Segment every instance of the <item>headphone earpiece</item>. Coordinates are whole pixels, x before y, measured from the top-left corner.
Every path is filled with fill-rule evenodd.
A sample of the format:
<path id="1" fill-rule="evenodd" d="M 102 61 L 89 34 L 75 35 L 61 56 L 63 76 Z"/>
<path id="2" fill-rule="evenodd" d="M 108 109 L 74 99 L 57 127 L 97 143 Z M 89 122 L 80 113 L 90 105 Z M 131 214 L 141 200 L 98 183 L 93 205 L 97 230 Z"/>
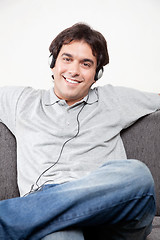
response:
<path id="1" fill-rule="evenodd" d="M 103 70 L 103 66 L 99 71 L 96 71 L 96 74 L 94 80 L 96 81 L 102 77 L 104 69 Z"/>
<path id="2" fill-rule="evenodd" d="M 53 54 L 51 53 L 48 60 L 49 65 L 51 69 L 54 68 L 56 60 L 55 59 L 53 56 Z"/>

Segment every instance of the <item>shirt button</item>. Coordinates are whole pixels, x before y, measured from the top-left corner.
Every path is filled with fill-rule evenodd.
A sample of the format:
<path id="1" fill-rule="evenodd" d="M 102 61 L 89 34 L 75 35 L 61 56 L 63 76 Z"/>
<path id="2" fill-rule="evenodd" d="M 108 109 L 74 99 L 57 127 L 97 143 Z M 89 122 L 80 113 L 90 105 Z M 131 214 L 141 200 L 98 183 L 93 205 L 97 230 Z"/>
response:
<path id="1" fill-rule="evenodd" d="M 68 120 L 67 123 L 68 126 L 70 124 Z"/>

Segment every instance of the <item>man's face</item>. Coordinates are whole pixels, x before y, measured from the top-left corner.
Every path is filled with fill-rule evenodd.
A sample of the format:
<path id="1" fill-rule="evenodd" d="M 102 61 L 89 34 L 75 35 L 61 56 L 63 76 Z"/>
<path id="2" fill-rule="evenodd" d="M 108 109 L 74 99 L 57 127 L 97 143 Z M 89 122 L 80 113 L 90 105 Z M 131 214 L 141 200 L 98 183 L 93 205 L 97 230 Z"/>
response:
<path id="1" fill-rule="evenodd" d="M 54 68 L 52 69 L 54 77 L 54 91 L 58 98 L 65 99 L 69 106 L 80 100 L 86 96 L 92 84 L 95 82 L 94 77 L 95 77 L 97 61 L 95 56 L 93 55 L 91 47 L 83 41 L 73 41 L 70 43 L 62 46 L 57 58 Z"/>

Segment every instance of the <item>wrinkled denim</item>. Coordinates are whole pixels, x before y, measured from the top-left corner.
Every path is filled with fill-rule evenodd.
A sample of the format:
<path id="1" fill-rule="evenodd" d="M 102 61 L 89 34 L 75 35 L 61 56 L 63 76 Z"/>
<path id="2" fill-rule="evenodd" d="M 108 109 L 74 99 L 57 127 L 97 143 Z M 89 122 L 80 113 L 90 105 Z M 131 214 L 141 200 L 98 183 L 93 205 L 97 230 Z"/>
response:
<path id="1" fill-rule="evenodd" d="M 48 185 L 41 191 L 36 192 L 25 197 L 6 200 L 0 202 L 0 239 L 11 240 L 20 240 L 24 239 L 37 240 L 41 239 L 50 234 L 67 228 L 72 226 L 83 229 L 90 228 L 94 230 L 96 228 L 102 229 L 102 233 L 106 227 L 110 230 L 114 229 L 112 239 L 118 240 L 122 239 L 133 240 L 144 240 L 149 233 L 151 224 L 155 213 L 155 201 L 154 184 L 153 179 L 149 170 L 144 164 L 136 160 L 113 160 L 108 162 L 97 170 L 78 180 L 58 185 Z"/>

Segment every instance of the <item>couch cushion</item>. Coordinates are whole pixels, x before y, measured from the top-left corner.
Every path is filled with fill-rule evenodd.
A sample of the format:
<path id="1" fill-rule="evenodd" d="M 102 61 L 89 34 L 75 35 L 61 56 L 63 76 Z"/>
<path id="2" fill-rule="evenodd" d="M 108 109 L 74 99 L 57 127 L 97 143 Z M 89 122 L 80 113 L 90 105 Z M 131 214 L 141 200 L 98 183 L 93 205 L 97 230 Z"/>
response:
<path id="1" fill-rule="evenodd" d="M 153 223 L 153 228 L 151 233 L 147 238 L 147 240 L 160 240 L 160 217 L 155 217 Z"/>

